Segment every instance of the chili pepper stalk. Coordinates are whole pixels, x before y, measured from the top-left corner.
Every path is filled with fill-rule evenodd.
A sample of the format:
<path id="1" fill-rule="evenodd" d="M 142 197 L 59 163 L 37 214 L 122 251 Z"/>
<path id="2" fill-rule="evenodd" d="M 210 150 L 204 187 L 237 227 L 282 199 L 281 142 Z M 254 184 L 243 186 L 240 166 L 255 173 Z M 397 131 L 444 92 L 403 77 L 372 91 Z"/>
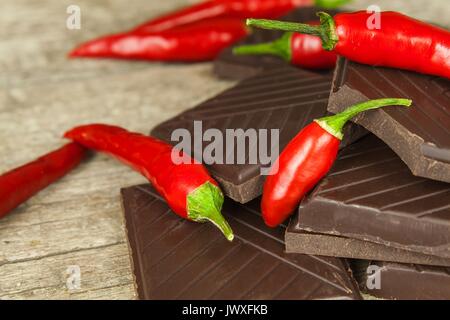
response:
<path id="1" fill-rule="evenodd" d="M 258 44 L 237 46 L 233 50 L 234 55 L 271 55 L 279 57 L 291 64 L 299 67 L 313 69 L 329 69 L 335 66 L 337 59 L 337 55 L 334 53 L 323 49 L 321 40 L 315 36 L 304 34 L 290 32 L 286 32 L 282 37 L 272 42 Z"/>
<path id="2" fill-rule="evenodd" d="M 209 174 L 204 166 L 187 155 L 168 144 L 155 138 L 128 131 L 119 127 L 100 124 L 92 124 L 74 128 L 66 132 L 64 136 L 86 147 L 111 155 L 140 173 L 148 179 L 153 186 L 163 197 L 174 212 L 183 218 L 197 222 L 211 222 L 218 227 L 229 241 L 233 240 L 234 236 L 230 227 L 221 213 L 224 197 L 217 183 Z M 173 154 L 178 154 L 178 159 L 180 163 L 174 161 Z"/>
<path id="3" fill-rule="evenodd" d="M 220 229 L 229 241 L 232 241 L 234 237 L 231 229 L 228 223 L 223 217 L 221 213 L 221 209 L 224 201 L 224 197 L 222 192 L 218 186 L 211 183 L 211 182 L 207 182 L 188 194 L 187 199 L 187 217 L 193 221 L 198 222 L 210 222 Z"/>
<path id="4" fill-rule="evenodd" d="M 272 42 L 265 43 L 261 43 L 250 45 L 243 45 L 233 48 L 233 55 L 272 55 L 277 56 L 290 63 L 292 58 L 291 42 L 292 42 L 293 33 L 287 32 L 280 38 Z"/>
<path id="5" fill-rule="evenodd" d="M 329 116 L 314 120 L 318 124 L 325 130 L 340 140 L 344 139 L 343 138 L 343 129 L 347 122 L 362 112 L 389 106 L 401 106 L 410 107 L 412 104 L 412 100 L 408 99 L 396 98 L 386 98 L 380 99 L 371 100 L 354 105 L 339 113 L 335 115 Z"/>
<path id="6" fill-rule="evenodd" d="M 336 28 L 334 20 L 328 13 L 322 12 L 318 12 L 317 14 L 320 19 L 320 24 L 316 25 L 282 21 L 262 19 L 247 19 L 246 23 L 249 26 L 270 30 L 277 30 L 300 33 L 319 37 L 322 42 L 323 48 L 330 51 L 334 49 L 339 39 L 336 33 Z"/>
<path id="7" fill-rule="evenodd" d="M 448 56 L 450 49 L 450 31 L 412 18 L 397 12 L 388 11 L 380 13 L 380 27 L 368 28 L 367 23 L 373 16 L 365 11 L 358 12 L 337 14 L 333 17 L 323 11 L 318 13 L 321 22 L 319 26 L 299 23 L 259 19 L 247 19 L 247 25 L 266 29 L 301 33 L 319 37 L 325 50 L 332 51 L 350 60 L 369 65 L 389 67 L 444 77 L 450 79 L 450 60 Z"/>
<path id="8" fill-rule="evenodd" d="M 349 3 L 353 0 L 314 0 L 314 4 L 315 6 L 327 9 L 334 9 Z"/>
<path id="9" fill-rule="evenodd" d="M 410 107 L 413 101 L 406 99 L 396 99 L 381 99 L 364 102 L 353 106 L 338 114 L 317 119 L 303 129 L 289 142 L 276 161 L 264 184 L 262 200 L 261 204 L 263 218 L 267 226 L 273 227 L 277 226 L 285 221 L 297 207 L 301 200 L 326 174 L 332 166 L 337 156 L 340 142 L 343 137 L 343 128 L 350 119 L 362 112 L 369 110 L 393 105 Z"/>

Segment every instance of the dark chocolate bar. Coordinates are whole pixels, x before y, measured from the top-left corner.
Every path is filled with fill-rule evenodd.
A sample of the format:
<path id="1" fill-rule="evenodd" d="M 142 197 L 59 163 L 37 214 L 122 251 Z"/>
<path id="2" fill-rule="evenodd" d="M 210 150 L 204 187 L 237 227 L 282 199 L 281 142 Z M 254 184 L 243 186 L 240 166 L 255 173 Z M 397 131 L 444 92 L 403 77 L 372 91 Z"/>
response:
<path id="1" fill-rule="evenodd" d="M 331 76 L 324 76 L 287 66 L 266 71 L 255 77 L 243 81 L 234 87 L 203 103 L 155 127 L 150 133 L 154 136 L 174 144 L 177 142 L 171 142 L 171 136 L 175 129 L 185 128 L 194 136 L 194 121 L 202 121 L 202 129 L 218 128 L 225 138 L 225 130 L 234 129 L 256 129 L 279 130 L 279 144 L 277 148 L 281 151 L 292 138 L 306 125 L 314 119 L 326 115 L 326 110 L 329 93 L 331 86 Z M 266 177 L 261 175 L 261 167 L 270 167 L 270 165 L 263 166 L 259 157 L 256 163 L 252 164 L 248 161 L 244 164 L 213 164 L 208 166 L 208 170 L 219 182 L 226 195 L 239 202 L 245 203 L 261 195 L 263 182 Z M 347 126 L 345 137 L 342 146 L 346 145 L 366 134 L 365 130 L 355 125 Z M 246 151 L 250 150 L 249 141 L 245 139 Z M 189 152 L 194 149 L 193 143 L 190 150 L 184 150 Z M 204 142 L 202 151 L 208 142 Z M 229 153 L 224 149 L 224 155 Z"/>
<path id="2" fill-rule="evenodd" d="M 331 171 L 301 203 L 295 228 L 300 231 L 334 235 L 369 241 L 401 249 L 444 258 L 450 258 L 450 184 L 413 176 L 402 160 L 384 143 L 372 134 L 342 151 Z"/>
<path id="3" fill-rule="evenodd" d="M 373 67 L 359 64 L 340 58 L 335 74 L 332 93 L 330 97 L 328 110 L 335 113 L 340 112 L 350 105 L 370 99 L 393 97 L 399 97 L 413 99 L 413 104 L 411 108 L 396 107 L 370 111 L 355 117 L 353 121 L 361 125 L 378 136 L 393 149 L 408 166 L 414 175 L 450 183 L 450 81 L 446 79 L 412 72 L 380 67 Z"/>
<path id="4" fill-rule="evenodd" d="M 351 238 L 326 234 L 322 234 L 303 231 L 299 231 L 296 227 L 297 223 L 297 216 L 290 221 L 290 222 L 285 234 L 286 252 L 293 253 L 309 254 L 325 256 L 355 259 L 374 260 L 417 264 L 437 266 L 450 266 L 450 258 L 442 258 L 387 246 L 373 242 Z"/>
<path id="5" fill-rule="evenodd" d="M 214 71 L 217 76 L 224 79 L 237 80 L 242 80 L 254 76 L 263 70 L 277 67 L 288 64 L 280 58 L 269 55 L 235 56 L 232 52 L 233 48 L 226 48 L 214 62 Z M 316 7 L 306 7 L 297 9 L 280 19 L 287 21 L 303 22 L 305 23 L 318 20 L 316 13 L 319 11 L 325 11 L 333 15 L 337 12 L 330 10 L 326 10 Z M 271 30 L 253 29 L 252 34 L 248 37 L 234 46 L 262 43 L 274 41 L 283 35 L 283 32 Z M 330 71 L 321 71 L 321 73 L 327 73 Z"/>
<path id="6" fill-rule="evenodd" d="M 355 276 L 358 280 L 362 291 L 370 296 L 383 299 L 408 300 L 450 300 L 450 268 L 427 266 L 408 264 L 402 264 L 387 262 L 379 262 L 357 261 L 352 263 L 352 267 L 354 267 Z"/>
<path id="7" fill-rule="evenodd" d="M 343 259 L 319 257 L 307 255 L 285 253 L 283 238 L 285 226 L 274 229 L 265 227 L 256 209 L 259 205 L 258 201 L 242 206 L 226 198 L 223 212 L 235 234 L 234 242 L 227 241 L 217 229 L 209 223 L 199 224 L 185 220 L 175 215 L 149 185 L 122 188 L 122 200 L 137 292 L 139 299 L 233 299 L 361 299 L 358 286 L 351 276 L 347 262 Z"/>

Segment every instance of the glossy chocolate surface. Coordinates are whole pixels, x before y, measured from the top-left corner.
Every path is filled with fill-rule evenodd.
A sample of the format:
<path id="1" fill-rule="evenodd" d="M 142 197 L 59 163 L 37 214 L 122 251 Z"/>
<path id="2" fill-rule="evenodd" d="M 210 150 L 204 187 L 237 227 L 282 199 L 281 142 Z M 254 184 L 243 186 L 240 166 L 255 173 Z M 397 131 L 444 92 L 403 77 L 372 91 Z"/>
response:
<path id="1" fill-rule="evenodd" d="M 388 107 L 363 113 L 353 120 L 375 134 L 391 147 L 408 166 L 413 174 L 419 176 L 450 183 L 450 81 L 446 79 L 407 71 L 362 65 L 341 58 L 336 69 L 333 84 L 333 90 L 330 98 L 328 110 L 334 113 L 340 112 L 350 105 L 370 99 L 387 98 L 406 98 L 414 100 L 411 108 L 395 107 Z"/>
<path id="2" fill-rule="evenodd" d="M 450 268 L 428 266 L 375 261 L 371 262 L 363 261 L 355 261 L 352 265 L 355 276 L 360 284 L 361 290 L 365 293 L 377 298 L 385 299 L 406 300 L 446 300 L 450 299 Z M 379 285 L 377 289 L 375 277 L 378 277 Z M 368 271 L 369 264 L 372 269 Z"/>
<path id="3" fill-rule="evenodd" d="M 235 234 L 234 242 L 228 242 L 214 226 L 208 223 L 200 224 L 185 220 L 175 215 L 149 185 L 141 185 L 122 189 L 122 198 L 127 234 L 131 251 L 132 262 L 137 293 L 140 299 L 311 299 L 361 299 L 356 283 L 350 275 L 347 262 L 343 259 L 285 253 L 283 240 L 285 225 L 272 230 L 265 226 L 258 211 L 259 200 L 242 206 L 226 198 L 223 212 Z"/>
<path id="4" fill-rule="evenodd" d="M 301 203 L 295 228 L 305 231 L 328 234 L 369 241 L 401 249 L 444 258 L 450 258 L 450 184 L 414 176 L 400 158 L 384 143 L 371 134 L 343 150 L 330 172 Z"/>
<path id="5" fill-rule="evenodd" d="M 331 76 L 320 75 L 288 66 L 284 66 L 264 72 L 255 77 L 244 80 L 234 87 L 159 125 L 151 131 L 151 135 L 172 143 L 171 136 L 175 129 L 186 128 L 190 133 L 191 137 L 195 137 L 194 126 L 194 121 L 201 121 L 203 131 L 212 128 L 218 129 L 224 138 L 228 129 L 242 129 L 241 136 L 249 129 L 254 129 L 259 133 L 261 129 L 267 129 L 270 138 L 270 130 L 274 129 L 279 132 L 278 148 L 280 152 L 294 136 L 305 126 L 315 119 L 327 115 L 326 111 L 331 84 Z M 245 203 L 261 195 L 265 176 L 261 175 L 261 168 L 271 166 L 261 164 L 260 157 L 252 164 L 248 156 L 250 148 L 255 148 L 255 144 L 251 146 L 246 138 L 246 160 L 244 164 L 222 164 L 216 163 L 206 166 L 215 179 L 217 179 L 226 195 L 239 202 Z M 345 146 L 366 134 L 365 130 L 355 125 L 349 125 L 346 130 L 346 136 L 341 145 Z M 270 148 L 271 144 L 269 139 L 260 141 L 258 137 L 258 146 L 263 141 Z M 202 150 L 207 146 L 210 142 L 204 142 Z M 230 150 L 224 150 L 223 154 L 230 154 Z M 187 151 L 195 150 L 192 142 L 191 149 Z"/>

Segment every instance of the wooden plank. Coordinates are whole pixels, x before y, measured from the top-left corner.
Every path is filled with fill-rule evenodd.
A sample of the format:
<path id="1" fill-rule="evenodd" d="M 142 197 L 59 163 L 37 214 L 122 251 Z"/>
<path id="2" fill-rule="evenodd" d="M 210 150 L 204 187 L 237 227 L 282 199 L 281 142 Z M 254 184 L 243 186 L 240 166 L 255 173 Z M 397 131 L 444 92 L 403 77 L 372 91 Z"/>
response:
<path id="1" fill-rule="evenodd" d="M 82 250 L 64 254 L 54 255 L 35 260 L 5 264 L 0 266 L 0 273 L 2 277 L 0 284 L 0 299 L 34 299 L 38 298 L 53 299 L 109 299 L 113 297 L 119 299 L 134 299 L 134 291 L 130 269 L 127 244 L 121 243 L 88 250 Z M 79 288 L 69 285 L 74 283 L 69 278 L 74 275 L 72 269 L 74 265 L 80 269 L 80 279 Z"/>
<path id="2" fill-rule="evenodd" d="M 0 37 L 2 41 L 0 48 L 0 84 L 7 81 L 11 85 L 20 84 L 22 80 L 30 81 L 47 78 L 56 79 L 71 79 L 88 74 L 94 75 L 93 70 L 104 73 L 136 67 L 135 63 L 126 62 L 67 60 L 66 53 L 77 44 L 105 34 L 127 30 L 138 24 L 173 8 L 183 6 L 186 1 L 180 0 L 160 1 L 134 0 L 132 5 L 119 0 L 105 0 L 101 1 L 79 0 L 75 2 L 70 0 L 48 0 L 44 4 L 31 0 L 16 0 L 14 1 L 3 1 L 0 5 Z M 81 30 L 70 30 L 66 28 L 67 6 L 77 4 L 81 10 Z"/>

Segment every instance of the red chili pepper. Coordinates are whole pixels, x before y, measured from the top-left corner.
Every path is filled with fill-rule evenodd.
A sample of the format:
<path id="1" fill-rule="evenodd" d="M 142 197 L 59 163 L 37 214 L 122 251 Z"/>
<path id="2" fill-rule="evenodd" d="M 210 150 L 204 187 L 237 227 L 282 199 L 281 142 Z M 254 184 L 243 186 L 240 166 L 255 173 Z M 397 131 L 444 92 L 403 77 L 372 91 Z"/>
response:
<path id="1" fill-rule="evenodd" d="M 216 181 L 210 176 L 205 167 L 186 155 L 178 151 L 168 144 L 157 139 L 128 131 L 119 127 L 100 124 L 93 124 L 77 127 L 67 132 L 64 136 L 88 148 L 107 153 L 128 165 L 146 177 L 157 191 L 161 194 L 175 213 L 184 218 L 198 222 L 210 221 L 220 229 L 229 241 L 233 240 L 233 233 L 230 227 L 220 212 L 224 199 L 223 195 Z M 172 154 L 178 154 L 184 161 L 178 164 L 172 159 Z"/>
<path id="2" fill-rule="evenodd" d="M 272 29 L 304 33 L 319 36 L 325 49 L 330 50 L 351 60 L 364 64 L 397 68 L 450 78 L 450 32 L 446 30 L 409 17 L 397 12 L 380 12 L 380 28 L 373 27 L 369 29 L 368 24 L 371 20 L 373 14 L 362 11 L 357 12 L 337 14 L 334 18 L 323 12 L 318 12 L 321 22 L 321 26 L 313 26 L 305 24 L 266 20 L 259 20 L 249 19 L 246 24 L 267 29 Z"/>
<path id="3" fill-rule="evenodd" d="M 264 184 L 262 202 L 262 212 L 265 223 L 270 227 L 274 227 L 280 224 L 290 216 L 306 193 L 310 191 L 330 169 L 336 158 L 340 142 L 343 136 L 343 127 L 349 120 L 361 112 L 386 106 L 393 105 L 410 106 L 413 101 L 406 99 L 378 99 L 355 105 L 338 114 L 318 119 L 307 126 L 292 139 L 282 152 L 272 168 Z"/>
<path id="4" fill-rule="evenodd" d="M 223 49 L 238 41 L 247 35 L 249 31 L 242 20 L 230 18 L 216 18 L 201 21 L 194 24 L 185 25 L 172 30 L 159 33 L 150 33 L 134 32 L 111 35 L 96 39 L 83 44 L 75 49 L 70 54 L 71 57 L 99 57 L 106 58 L 139 59 L 154 61 L 179 61 L 183 62 L 206 61 L 214 59 Z"/>
<path id="5" fill-rule="evenodd" d="M 280 38 L 274 42 L 250 45 L 245 45 L 234 48 L 233 53 L 237 55 L 264 55 L 266 54 L 278 56 L 295 66 L 311 69 L 329 69 L 334 67 L 338 56 L 333 52 L 328 51 L 323 48 L 320 38 L 310 35 L 297 33 L 287 32 Z M 318 25 L 320 22 L 312 22 L 311 25 Z"/>
<path id="6" fill-rule="evenodd" d="M 35 194 L 63 176 L 79 164 L 86 154 L 86 150 L 82 147 L 74 143 L 69 143 L 59 149 L 39 158 L 34 161 L 17 168 L 0 176 L 0 219 Z"/>
<path id="7" fill-rule="evenodd" d="M 263 18 L 276 18 L 282 16 L 296 7 L 313 5 L 314 0 L 210 0 L 179 10 L 149 21 L 140 25 L 134 29 L 134 31 L 151 32 L 159 32 L 177 27 L 181 25 L 188 24 L 208 18 L 221 17 L 227 17 L 244 19 L 252 17 Z M 320 1 L 326 4 L 328 1 Z"/>

